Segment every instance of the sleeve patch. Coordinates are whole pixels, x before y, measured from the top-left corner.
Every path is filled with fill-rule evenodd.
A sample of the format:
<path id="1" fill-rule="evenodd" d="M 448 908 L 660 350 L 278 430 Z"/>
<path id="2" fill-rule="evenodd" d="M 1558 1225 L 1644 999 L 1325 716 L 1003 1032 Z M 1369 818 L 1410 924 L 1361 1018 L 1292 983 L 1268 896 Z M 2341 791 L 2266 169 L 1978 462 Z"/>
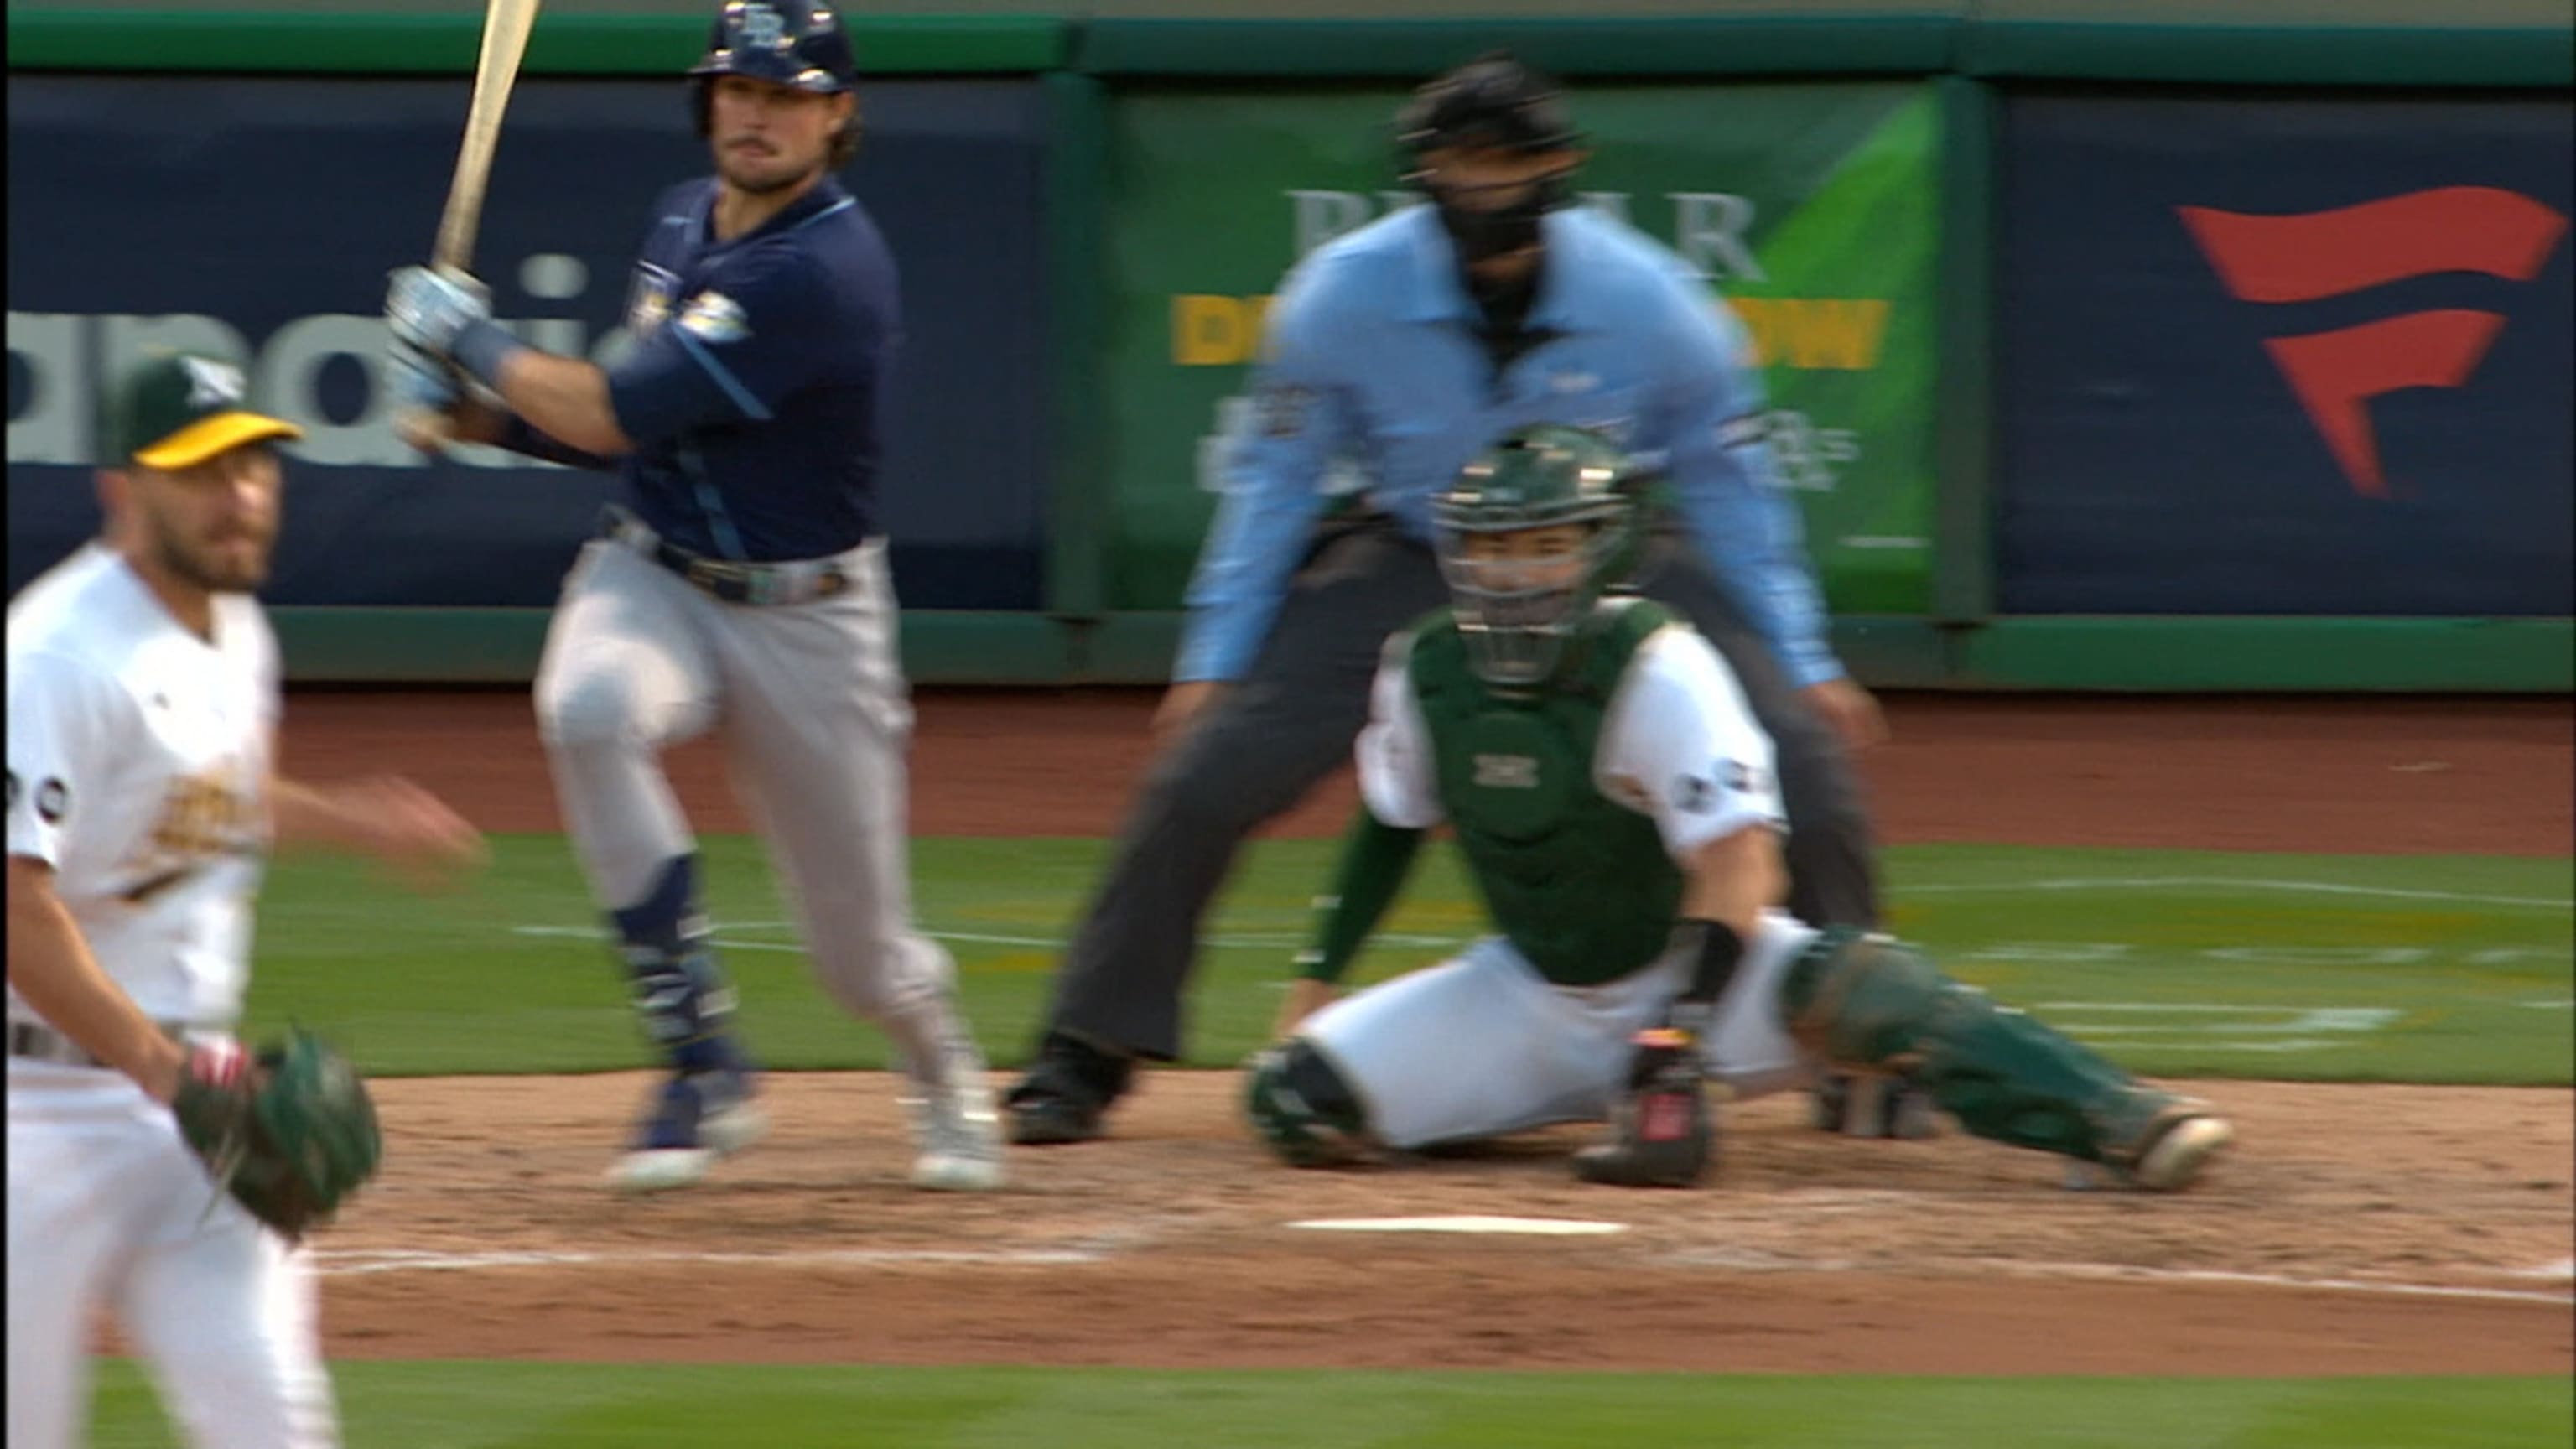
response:
<path id="1" fill-rule="evenodd" d="M 710 290 L 698 294 L 690 300 L 676 322 L 679 327 L 706 342 L 720 344 L 736 341 L 749 336 L 751 331 L 746 313 L 740 304 L 721 293 Z"/>
<path id="2" fill-rule="evenodd" d="M 1732 450 L 1759 444 L 1767 440 L 1770 431 L 1768 414 L 1752 413 L 1728 419 L 1718 425 L 1716 431 L 1716 442 L 1721 449 Z"/>
<path id="3" fill-rule="evenodd" d="M 1255 414 L 1258 427 L 1263 436 L 1274 439 L 1292 438 L 1303 432 L 1314 396 L 1313 389 L 1293 384 L 1271 384 L 1260 389 L 1255 399 Z"/>

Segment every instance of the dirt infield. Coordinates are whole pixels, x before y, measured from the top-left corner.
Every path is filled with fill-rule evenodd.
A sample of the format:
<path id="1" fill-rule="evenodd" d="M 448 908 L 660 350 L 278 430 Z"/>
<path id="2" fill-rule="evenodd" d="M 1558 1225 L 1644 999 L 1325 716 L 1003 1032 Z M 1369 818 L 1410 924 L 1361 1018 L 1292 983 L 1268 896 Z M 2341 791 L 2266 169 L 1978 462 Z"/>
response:
<path id="1" fill-rule="evenodd" d="M 907 1148 L 887 1077 L 840 1073 L 773 1079 L 778 1135 L 694 1193 L 620 1203 L 596 1184 L 646 1077 L 387 1082 L 388 1175 L 321 1244 L 327 1342 L 334 1355 L 696 1360 L 1652 1368 L 1765 1371 L 2200 1373 L 2568 1372 L 2576 1369 L 2568 1249 L 2576 1230 L 2576 1120 L 2566 1091 L 2206 1083 L 2244 1127 L 2243 1146 L 2200 1191 L 2174 1198 L 2062 1190 L 2052 1161 L 1952 1136 L 1925 1144 L 1848 1143 L 1804 1131 L 1786 1098 L 1731 1109 L 1722 1186 L 1695 1194 L 1633 1193 L 1575 1185 L 1558 1160 L 1580 1131 L 1544 1132 L 1477 1156 L 1325 1175 L 1272 1168 L 1234 1126 L 1227 1075 L 1157 1072 L 1101 1145 L 1015 1154 L 1013 1189 L 984 1199 L 934 1198 L 903 1187 Z M 2299 850 L 2567 854 L 2576 768 L 2565 701 L 2127 701 L 1922 698 L 1894 702 L 1897 741 L 1868 761 L 1869 786 L 1888 839 Z M 1142 694 L 954 692 L 922 697 L 913 826 L 921 833 L 1106 835 L 1145 755 Z M 523 694 L 301 694 L 289 703 L 286 766 L 309 777 L 398 768 L 431 784 L 492 830 L 558 829 Z M 1612 1223 L 1591 1236 L 1502 1237 L 1300 1230 L 1299 1220 L 1453 1214 Z M 739 829 L 711 750 L 692 745 L 674 756 L 683 796 L 702 829 Z M 1346 781 L 1281 823 L 1288 834 L 1336 831 L 1349 805 Z"/>

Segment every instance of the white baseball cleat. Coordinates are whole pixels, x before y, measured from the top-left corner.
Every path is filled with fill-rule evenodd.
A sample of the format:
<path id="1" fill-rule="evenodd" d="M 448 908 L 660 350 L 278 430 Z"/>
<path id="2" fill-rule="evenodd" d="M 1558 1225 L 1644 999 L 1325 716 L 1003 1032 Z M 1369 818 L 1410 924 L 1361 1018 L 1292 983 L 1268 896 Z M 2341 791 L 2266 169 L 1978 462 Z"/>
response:
<path id="1" fill-rule="evenodd" d="M 2149 1191 L 2172 1192 L 2186 1189 L 2196 1181 L 2213 1157 L 2232 1142 L 2235 1134 L 2231 1122 L 2216 1115 L 2193 1114 L 2177 1118 L 2149 1146 L 2129 1173 L 2136 1186 Z"/>
<path id="2" fill-rule="evenodd" d="M 694 1185 L 704 1179 L 718 1154 L 703 1148 L 638 1149 L 628 1154 L 611 1167 L 604 1176 L 608 1185 L 622 1192 L 639 1193 L 662 1191 Z"/>
<path id="3" fill-rule="evenodd" d="M 695 1146 L 658 1146 L 633 1149 L 609 1169 L 604 1178 L 611 1187 L 624 1192 L 655 1192 L 691 1186 L 703 1180 L 717 1160 L 754 1145 L 765 1136 L 769 1125 L 766 1112 L 752 1099 L 745 1097 L 705 1110 L 694 1123 Z"/>
<path id="4" fill-rule="evenodd" d="M 919 1095 L 905 1098 L 920 1146 L 910 1177 L 914 1186 L 931 1191 L 991 1191 L 1003 1185 L 1005 1177 L 1001 1128 L 993 1096 L 981 1059 L 968 1052 L 953 1061 L 946 1082 Z"/>
<path id="5" fill-rule="evenodd" d="M 1005 1183 L 1005 1172 L 999 1161 L 945 1153 L 925 1152 L 917 1158 L 910 1177 L 914 1186 L 928 1191 L 976 1192 L 997 1190 Z"/>

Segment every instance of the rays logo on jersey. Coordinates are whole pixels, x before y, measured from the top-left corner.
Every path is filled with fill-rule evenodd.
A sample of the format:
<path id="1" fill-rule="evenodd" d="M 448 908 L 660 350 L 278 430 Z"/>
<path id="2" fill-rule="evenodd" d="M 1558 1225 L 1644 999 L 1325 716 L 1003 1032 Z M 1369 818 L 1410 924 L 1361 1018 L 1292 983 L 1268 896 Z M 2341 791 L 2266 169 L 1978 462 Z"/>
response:
<path id="1" fill-rule="evenodd" d="M 748 336 L 750 331 L 746 314 L 740 304 L 718 292 L 706 291 L 692 298 L 676 320 L 681 329 L 710 343 L 726 343 Z"/>

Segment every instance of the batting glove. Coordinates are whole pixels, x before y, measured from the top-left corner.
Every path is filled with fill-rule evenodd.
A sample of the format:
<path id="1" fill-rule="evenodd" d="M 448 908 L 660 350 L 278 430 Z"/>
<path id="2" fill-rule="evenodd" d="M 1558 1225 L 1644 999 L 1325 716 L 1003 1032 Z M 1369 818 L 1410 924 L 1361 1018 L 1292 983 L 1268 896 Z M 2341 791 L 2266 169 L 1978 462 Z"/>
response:
<path id="1" fill-rule="evenodd" d="M 460 382 L 447 363 L 411 343 L 397 339 L 388 346 L 386 384 L 398 410 L 437 414 L 447 412 L 460 401 Z"/>
<path id="2" fill-rule="evenodd" d="M 396 340 L 442 356 L 450 355 L 460 334 L 477 322 L 488 322 L 491 316 L 488 290 L 470 275 L 413 265 L 392 272 L 385 305 L 385 318 Z"/>

